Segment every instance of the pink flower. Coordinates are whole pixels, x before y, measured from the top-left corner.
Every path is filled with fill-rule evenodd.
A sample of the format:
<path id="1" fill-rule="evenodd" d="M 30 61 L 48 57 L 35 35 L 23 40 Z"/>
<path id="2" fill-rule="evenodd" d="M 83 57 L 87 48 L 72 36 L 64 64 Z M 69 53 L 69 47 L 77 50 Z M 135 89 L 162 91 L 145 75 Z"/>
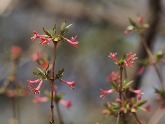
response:
<path id="1" fill-rule="evenodd" d="M 30 90 L 35 84 L 39 83 L 37 87 L 37 88 L 32 89 L 32 90 L 34 93 L 35 94 L 40 93 L 40 89 L 43 81 L 40 79 L 36 79 L 38 80 L 30 81 L 32 80 L 27 80 L 29 84 Z"/>
<path id="2" fill-rule="evenodd" d="M 129 53 L 127 54 L 128 58 L 125 62 L 125 65 L 132 68 L 134 63 L 134 60 L 138 59 L 137 55 L 136 57 L 136 54 Z"/>
<path id="3" fill-rule="evenodd" d="M 44 38 L 48 35 L 39 35 L 36 31 L 32 31 L 34 32 L 34 36 L 30 38 L 32 39 L 32 41 L 36 40 L 38 38 Z"/>
<path id="4" fill-rule="evenodd" d="M 39 38 L 42 40 L 38 43 L 42 44 L 46 44 L 45 45 L 49 44 L 49 43 L 52 39 L 51 38 L 47 38 L 43 37 L 44 38 Z"/>
<path id="5" fill-rule="evenodd" d="M 41 54 L 42 53 L 38 52 L 32 56 L 32 60 L 35 61 L 39 61 L 41 58 Z"/>
<path id="6" fill-rule="evenodd" d="M 29 83 L 29 87 L 32 88 L 33 86 L 41 81 L 41 79 L 37 79 L 33 81 L 29 80 L 26 81 Z"/>
<path id="7" fill-rule="evenodd" d="M 119 62 L 118 58 L 117 57 L 117 53 L 110 53 L 108 57 L 112 59 L 117 63 Z"/>
<path id="8" fill-rule="evenodd" d="M 137 99 L 140 100 L 141 100 L 141 99 L 143 95 L 143 92 L 142 94 L 141 89 L 137 90 L 130 89 L 132 90 L 129 90 L 137 95 Z"/>
<path id="9" fill-rule="evenodd" d="M 47 102 L 48 101 L 48 97 L 36 97 L 35 96 L 34 103 L 38 104 L 36 103 L 40 103 Z"/>
<path id="10" fill-rule="evenodd" d="M 50 38 L 46 35 L 40 35 L 35 31 L 34 30 L 34 35 L 35 36 L 31 37 L 32 41 L 36 40 L 38 37 L 41 41 L 38 43 L 42 44 L 46 44 L 46 45 L 53 39 Z"/>
<path id="11" fill-rule="evenodd" d="M 62 99 L 61 98 L 60 103 L 66 107 L 68 109 L 70 109 L 71 108 L 73 103 L 71 102 L 73 101 L 67 101 Z"/>
<path id="12" fill-rule="evenodd" d="M 70 40 L 68 39 L 65 40 L 76 48 L 78 48 L 78 46 L 79 42 L 76 40 L 77 36 L 74 37 L 73 36 Z"/>
<path id="13" fill-rule="evenodd" d="M 21 48 L 17 46 L 13 46 L 11 49 L 11 56 L 15 59 L 20 57 L 22 53 L 22 49 Z"/>
<path id="14" fill-rule="evenodd" d="M 61 80 L 62 82 L 66 84 L 72 89 L 74 89 L 75 85 L 75 82 L 73 81 L 69 82 L 62 79 Z"/>
<path id="15" fill-rule="evenodd" d="M 120 78 L 120 76 L 118 72 L 113 72 L 107 77 L 107 81 L 110 82 L 118 82 Z"/>
<path id="16" fill-rule="evenodd" d="M 111 89 L 106 91 L 102 89 L 100 89 L 101 95 L 99 96 L 103 99 L 109 94 L 113 93 L 114 91 L 114 89 Z"/>
<path id="17" fill-rule="evenodd" d="M 33 94 L 40 94 L 40 89 L 42 85 L 42 80 L 41 80 L 38 86 L 36 87 L 38 88 L 34 88 L 32 91 L 35 93 Z"/>

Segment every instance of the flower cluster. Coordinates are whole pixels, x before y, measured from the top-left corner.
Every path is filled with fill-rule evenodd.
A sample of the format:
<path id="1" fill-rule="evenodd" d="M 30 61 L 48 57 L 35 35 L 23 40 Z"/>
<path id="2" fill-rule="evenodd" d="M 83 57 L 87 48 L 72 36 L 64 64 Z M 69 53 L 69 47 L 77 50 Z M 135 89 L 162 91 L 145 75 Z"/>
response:
<path id="1" fill-rule="evenodd" d="M 107 80 L 111 85 L 113 87 L 107 90 L 100 89 L 100 93 L 101 93 L 100 97 L 103 99 L 108 95 L 115 93 L 119 94 L 119 98 L 118 99 L 117 97 L 115 102 L 108 102 L 105 107 L 107 108 L 103 110 L 103 114 L 108 115 L 112 115 L 117 116 L 119 113 L 119 115 L 125 117 L 125 118 L 127 117 L 122 115 L 124 115 L 129 114 L 127 113 L 132 114 L 135 116 L 135 115 L 138 110 L 142 110 L 147 111 L 150 109 L 150 106 L 142 107 L 147 101 L 142 99 L 143 94 L 141 89 L 136 90 L 131 88 L 131 85 L 133 81 L 130 81 L 127 79 L 128 78 L 123 76 L 123 69 L 127 67 L 129 67 L 133 68 L 134 62 L 137 58 L 136 54 L 128 53 L 126 56 L 124 53 L 120 60 L 117 57 L 117 53 L 110 53 L 108 57 L 112 59 L 118 65 L 120 72 L 112 72 L 107 78 Z M 133 98 L 129 98 L 127 95 L 128 92 L 133 93 L 136 95 L 136 98 L 132 97 Z"/>
<path id="2" fill-rule="evenodd" d="M 50 101 L 51 116 L 50 121 L 51 124 L 54 124 L 54 104 L 56 104 L 56 107 L 59 120 L 59 123 L 63 123 L 62 119 L 58 105 L 61 104 L 65 106 L 69 109 L 72 105 L 72 101 L 67 101 L 63 99 L 63 95 L 61 95 L 57 93 L 57 89 L 56 82 L 61 82 L 67 85 L 72 89 L 76 88 L 75 87 L 75 81 L 67 81 L 63 79 L 62 78 L 62 77 L 64 73 L 64 69 L 59 70 L 56 74 L 55 72 L 56 60 L 56 50 L 58 45 L 60 41 L 66 41 L 70 44 L 76 48 L 78 48 L 79 41 L 78 43 L 77 38 L 77 36 L 73 37 L 70 39 L 67 38 L 63 35 L 67 33 L 69 28 L 70 28 L 71 24 L 70 25 L 66 25 L 66 23 L 64 23 L 61 25 L 61 29 L 59 33 L 57 33 L 56 28 L 56 24 L 53 28 L 53 29 L 52 33 L 43 28 L 43 31 L 46 33 L 43 35 L 41 35 L 34 31 L 34 36 L 31 38 L 33 42 L 34 41 L 38 39 L 40 40 L 39 44 L 47 45 L 51 42 L 53 42 L 54 47 L 53 51 L 54 51 L 53 59 L 53 63 L 51 65 L 50 62 L 49 57 L 45 56 L 45 57 L 39 52 L 33 55 L 32 60 L 37 62 L 38 64 L 41 68 L 35 68 L 38 70 L 32 73 L 39 78 L 35 79 L 37 80 L 27 80 L 28 84 L 29 82 L 29 87 L 32 91 L 34 94 L 38 94 L 36 97 L 35 95 L 34 103 L 40 103 Z M 45 80 L 48 80 L 50 84 L 50 93 L 43 97 L 37 96 L 40 94 L 42 85 Z"/>
<path id="3" fill-rule="evenodd" d="M 121 59 L 119 60 L 117 57 L 117 53 L 110 53 L 108 57 L 114 60 L 117 65 L 124 67 L 131 67 L 132 68 L 134 63 L 134 59 L 135 60 L 139 58 L 135 55 L 137 54 L 128 53 L 127 55 L 127 59 L 125 54 L 124 53 Z"/>
<path id="4" fill-rule="evenodd" d="M 77 38 L 77 36 L 71 37 L 71 39 L 66 38 L 64 35 L 64 34 L 68 32 L 68 31 L 71 26 L 71 23 L 70 25 L 66 25 L 66 23 L 62 23 L 60 33 L 58 34 L 57 35 L 56 26 L 53 27 L 53 33 L 51 33 L 45 29 L 43 27 L 43 29 L 45 33 L 46 34 L 42 35 L 38 34 L 35 30 L 34 32 L 34 36 L 30 38 L 33 40 L 31 41 L 36 41 L 34 40 L 38 39 L 40 40 L 39 44 L 41 44 L 48 45 L 51 41 L 55 42 L 66 41 L 70 44 L 76 48 L 78 48 L 79 41 L 78 43 Z"/>
<path id="5" fill-rule="evenodd" d="M 134 32 L 138 32 L 139 34 L 143 33 L 146 28 L 149 28 L 149 26 L 146 22 L 145 24 L 142 17 L 139 17 L 138 20 L 138 22 L 133 21 L 132 19 L 129 19 L 129 21 L 131 25 L 130 24 L 124 32 L 125 36 L 126 35 L 130 34 Z"/>

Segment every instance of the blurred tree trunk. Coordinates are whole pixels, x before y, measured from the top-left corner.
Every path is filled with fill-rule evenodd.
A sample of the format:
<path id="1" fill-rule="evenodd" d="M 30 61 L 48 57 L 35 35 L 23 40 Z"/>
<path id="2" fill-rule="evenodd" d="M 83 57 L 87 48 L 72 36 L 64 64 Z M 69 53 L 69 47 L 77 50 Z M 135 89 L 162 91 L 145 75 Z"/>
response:
<path id="1" fill-rule="evenodd" d="M 145 36 L 145 39 L 150 49 L 152 50 L 152 47 L 155 40 L 154 40 L 156 36 L 158 31 L 158 27 L 161 19 L 160 20 L 162 11 L 161 3 L 161 0 L 149 0 L 149 13 L 150 15 L 148 20 L 149 22 L 150 27 L 148 31 L 147 29 Z M 135 89 L 138 89 L 141 85 L 141 81 L 143 77 L 144 73 L 143 75 L 137 75 L 138 71 L 142 68 L 142 65 L 138 64 L 134 74 L 133 77 L 134 83 L 132 87 Z M 140 47 L 138 52 L 138 56 L 139 60 L 142 60 L 148 57 L 148 56 L 141 42 Z M 134 94 L 130 93 L 132 94 L 129 94 L 130 97 L 134 96 Z"/>

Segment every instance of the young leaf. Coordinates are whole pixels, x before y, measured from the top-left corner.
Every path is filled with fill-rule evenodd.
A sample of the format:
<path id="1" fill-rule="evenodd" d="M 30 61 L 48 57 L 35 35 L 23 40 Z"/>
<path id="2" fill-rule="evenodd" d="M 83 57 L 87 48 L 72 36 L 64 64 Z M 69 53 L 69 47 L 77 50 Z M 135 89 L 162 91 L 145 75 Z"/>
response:
<path id="1" fill-rule="evenodd" d="M 137 106 L 139 107 L 146 103 L 148 101 L 145 100 L 137 102 Z"/>
<path id="2" fill-rule="evenodd" d="M 55 35 L 56 33 L 56 23 L 53 28 L 53 33 L 51 34 Z"/>
<path id="3" fill-rule="evenodd" d="M 136 23 L 130 18 L 129 19 L 130 24 L 136 28 L 138 27 Z"/>
<path id="4" fill-rule="evenodd" d="M 63 76 L 64 72 L 64 68 L 60 70 L 59 70 L 57 74 L 56 75 L 55 79 L 59 79 L 58 80 Z"/>
<path id="5" fill-rule="evenodd" d="M 46 32 L 44 33 L 50 37 L 52 37 L 51 33 L 48 31 L 43 27 L 43 31 Z"/>
<path id="6" fill-rule="evenodd" d="M 60 27 L 60 30 L 61 34 L 64 34 L 64 29 L 66 25 L 66 21 L 62 23 Z"/>

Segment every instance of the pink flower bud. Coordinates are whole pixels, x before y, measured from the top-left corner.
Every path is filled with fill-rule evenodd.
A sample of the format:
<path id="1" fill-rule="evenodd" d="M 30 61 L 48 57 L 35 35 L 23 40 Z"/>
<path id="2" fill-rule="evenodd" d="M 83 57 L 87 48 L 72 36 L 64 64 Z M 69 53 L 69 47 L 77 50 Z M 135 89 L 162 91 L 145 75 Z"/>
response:
<path id="1" fill-rule="evenodd" d="M 13 46 L 11 49 L 11 56 L 15 59 L 19 58 L 20 57 L 22 53 L 22 49 L 21 48 L 17 46 Z"/>
<path id="2" fill-rule="evenodd" d="M 138 22 L 140 23 L 138 24 L 143 24 L 143 17 L 139 17 Z"/>
<path id="3" fill-rule="evenodd" d="M 120 76 L 118 72 L 112 72 L 107 78 L 107 82 L 118 82 L 120 78 Z"/>

